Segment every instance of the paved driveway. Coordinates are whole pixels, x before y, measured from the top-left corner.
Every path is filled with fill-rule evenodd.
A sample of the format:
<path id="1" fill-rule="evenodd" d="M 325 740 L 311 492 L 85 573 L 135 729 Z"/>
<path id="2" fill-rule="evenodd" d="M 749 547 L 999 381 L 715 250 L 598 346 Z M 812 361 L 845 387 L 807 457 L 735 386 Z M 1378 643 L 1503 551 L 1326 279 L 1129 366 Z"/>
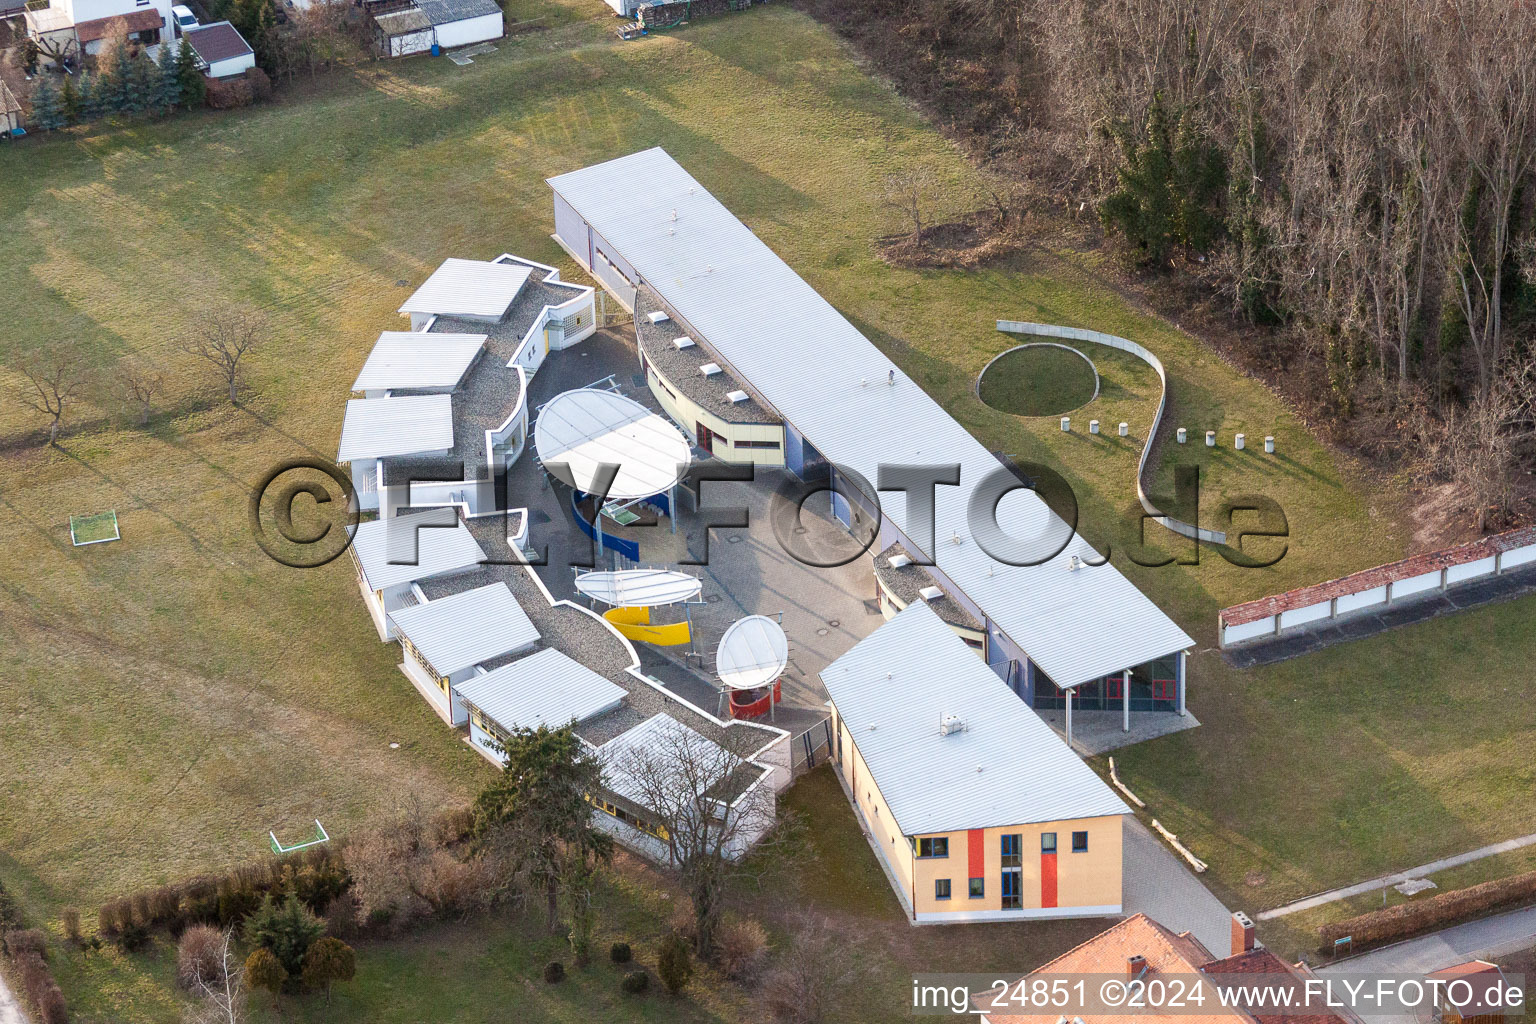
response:
<path id="1" fill-rule="evenodd" d="M 1127 816 L 1124 837 L 1123 907 L 1127 915 L 1141 912 L 1175 932 L 1189 931 L 1219 959 L 1231 954 L 1230 913 L 1178 856 L 1136 818 Z"/>
<path id="2" fill-rule="evenodd" d="M 1422 975 L 1477 958 L 1494 959 L 1536 945 L 1536 906 L 1467 923 L 1317 968 L 1320 974 L 1405 974 Z"/>

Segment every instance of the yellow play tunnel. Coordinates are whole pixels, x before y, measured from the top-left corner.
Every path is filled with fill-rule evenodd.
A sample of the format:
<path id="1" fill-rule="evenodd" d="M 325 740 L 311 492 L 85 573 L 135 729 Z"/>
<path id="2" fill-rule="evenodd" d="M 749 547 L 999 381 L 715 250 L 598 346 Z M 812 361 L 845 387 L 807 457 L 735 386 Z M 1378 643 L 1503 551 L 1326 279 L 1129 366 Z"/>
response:
<path id="1" fill-rule="evenodd" d="M 656 625 L 650 624 L 650 609 L 645 607 L 618 607 L 604 612 L 604 616 L 624 637 L 660 646 L 676 646 L 690 643 L 691 637 L 688 621 Z"/>

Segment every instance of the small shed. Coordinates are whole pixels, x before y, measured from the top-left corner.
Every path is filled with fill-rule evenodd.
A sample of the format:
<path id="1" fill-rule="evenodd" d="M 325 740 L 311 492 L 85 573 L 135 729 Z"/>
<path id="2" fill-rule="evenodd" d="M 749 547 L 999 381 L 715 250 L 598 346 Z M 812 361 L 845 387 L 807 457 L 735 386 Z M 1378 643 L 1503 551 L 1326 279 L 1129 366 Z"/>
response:
<path id="1" fill-rule="evenodd" d="M 426 13 L 418 8 L 411 8 L 373 15 L 377 31 L 376 36 L 380 53 L 387 57 L 399 57 L 424 52 L 430 49 L 434 40 L 433 26 Z"/>
<path id="2" fill-rule="evenodd" d="M 493 0 L 416 0 L 416 6 L 429 18 L 435 34 L 435 40 L 442 48 L 447 49 L 500 38 L 505 34 L 504 19 L 500 6 Z"/>
<path id="3" fill-rule="evenodd" d="M 215 79 L 237 76 L 255 66 L 254 52 L 247 42 L 229 21 L 221 21 L 187 31 L 184 36 L 197 56 L 206 76 Z"/>

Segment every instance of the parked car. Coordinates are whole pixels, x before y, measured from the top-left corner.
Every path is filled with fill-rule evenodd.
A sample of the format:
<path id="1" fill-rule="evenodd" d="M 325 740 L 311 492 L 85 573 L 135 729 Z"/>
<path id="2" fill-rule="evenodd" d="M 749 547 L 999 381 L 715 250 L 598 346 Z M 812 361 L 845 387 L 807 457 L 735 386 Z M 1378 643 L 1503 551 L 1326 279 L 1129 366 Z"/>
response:
<path id="1" fill-rule="evenodd" d="M 175 37 L 179 38 L 188 30 L 198 27 L 200 22 L 188 6 L 180 5 L 174 5 L 171 9 L 171 16 Z"/>

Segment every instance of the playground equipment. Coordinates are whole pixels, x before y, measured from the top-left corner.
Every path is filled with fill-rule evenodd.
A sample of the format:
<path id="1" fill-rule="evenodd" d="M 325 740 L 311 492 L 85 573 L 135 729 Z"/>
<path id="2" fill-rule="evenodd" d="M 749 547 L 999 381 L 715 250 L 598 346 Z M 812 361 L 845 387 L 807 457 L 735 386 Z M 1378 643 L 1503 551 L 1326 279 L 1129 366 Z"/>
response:
<path id="1" fill-rule="evenodd" d="M 269 831 L 270 846 L 275 855 L 281 856 L 323 844 L 329 841 L 330 837 L 319 820 L 315 819 L 314 823 L 315 827 L 309 839 L 291 845 L 285 846 L 280 842 L 273 831 Z"/>
<path id="2" fill-rule="evenodd" d="M 772 718 L 774 706 L 781 700 L 780 677 L 788 664 L 788 641 L 780 623 L 764 615 L 752 615 L 738 620 L 730 626 L 722 637 L 716 652 L 716 671 L 723 685 L 722 696 L 728 694 L 732 718 L 757 718 L 766 713 Z"/>
<path id="3" fill-rule="evenodd" d="M 691 609 L 702 589 L 702 581 L 698 578 L 676 570 L 649 568 L 577 573 L 575 581 L 577 591 L 610 607 L 602 616 L 626 637 L 659 646 L 681 646 L 692 642 Z M 681 605 L 685 616 L 682 622 L 658 623 L 652 621 L 652 608 Z"/>

